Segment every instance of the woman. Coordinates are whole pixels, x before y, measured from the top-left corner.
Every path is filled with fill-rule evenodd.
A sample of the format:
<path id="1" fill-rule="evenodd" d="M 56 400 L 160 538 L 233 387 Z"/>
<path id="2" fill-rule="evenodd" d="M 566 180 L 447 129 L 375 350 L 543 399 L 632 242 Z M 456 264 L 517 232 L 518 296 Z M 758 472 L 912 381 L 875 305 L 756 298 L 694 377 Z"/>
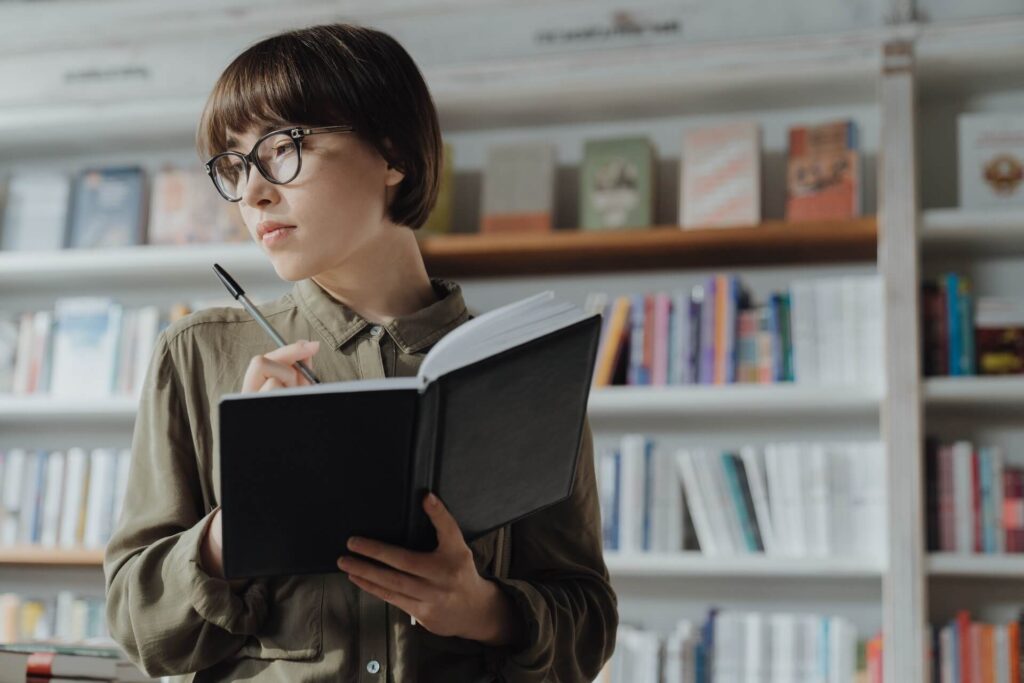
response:
<path id="1" fill-rule="evenodd" d="M 603 559 L 590 427 L 585 425 L 573 495 L 566 501 L 467 544 L 441 501 L 430 495 L 423 503 L 438 532 L 439 546 L 430 553 L 414 553 L 366 539 L 353 540 L 336 574 L 228 581 L 222 575 L 216 405 L 222 393 L 267 391 L 309 383 L 291 364 L 303 359 L 323 382 L 414 374 L 433 343 L 469 318 L 458 283 L 428 276 L 413 232 L 425 222 L 437 196 L 442 144 L 435 109 L 418 69 L 403 48 L 386 33 L 337 23 L 284 33 L 253 45 L 230 64 L 215 85 L 201 119 L 197 143 L 217 192 L 237 206 L 243 221 L 282 279 L 295 283 L 290 293 L 259 308 L 284 338 L 300 340 L 277 349 L 250 315 L 237 308 L 205 309 L 172 324 L 160 334 L 148 372 L 135 428 L 129 488 L 120 522 L 106 550 L 107 615 L 111 634 L 149 675 L 196 673 L 195 680 L 314 681 L 581 681 L 593 679 L 611 653 L 619 617 Z"/>

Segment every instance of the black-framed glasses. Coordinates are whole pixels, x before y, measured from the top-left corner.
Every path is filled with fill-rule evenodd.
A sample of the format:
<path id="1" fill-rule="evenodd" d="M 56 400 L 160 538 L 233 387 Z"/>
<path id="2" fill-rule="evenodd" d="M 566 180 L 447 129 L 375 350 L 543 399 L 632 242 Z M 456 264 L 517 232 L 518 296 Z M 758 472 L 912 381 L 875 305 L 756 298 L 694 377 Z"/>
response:
<path id="1" fill-rule="evenodd" d="M 303 138 L 311 135 L 355 130 L 350 125 L 334 125 L 314 128 L 292 127 L 270 131 L 259 138 L 248 155 L 232 151 L 219 153 L 206 162 L 205 169 L 221 196 L 228 201 L 235 202 L 240 200 L 249 177 L 250 166 L 255 166 L 264 178 L 272 183 L 282 185 L 290 182 L 297 177 L 301 169 L 301 151 Z"/>

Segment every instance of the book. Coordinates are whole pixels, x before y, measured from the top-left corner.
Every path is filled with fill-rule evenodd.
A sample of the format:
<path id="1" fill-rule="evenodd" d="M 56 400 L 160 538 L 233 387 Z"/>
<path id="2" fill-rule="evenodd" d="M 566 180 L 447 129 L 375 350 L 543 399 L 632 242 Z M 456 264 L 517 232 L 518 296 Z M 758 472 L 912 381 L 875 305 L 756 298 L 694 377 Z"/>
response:
<path id="1" fill-rule="evenodd" d="M 798 126 L 790 129 L 787 168 L 787 190 L 786 219 L 792 221 L 847 219 L 861 215 L 861 161 L 858 149 L 858 137 L 856 124 L 852 120 L 833 122 L 815 126 Z"/>
<path id="2" fill-rule="evenodd" d="M 250 239 L 247 231 L 231 219 L 232 204 L 224 201 L 211 185 L 209 178 L 204 172 L 181 168 L 167 167 L 158 171 L 153 178 L 148 229 L 148 243 L 155 245 L 178 245 L 198 243 L 213 243 L 244 242 Z"/>
<path id="3" fill-rule="evenodd" d="M 144 244 L 145 193 L 145 172 L 138 166 L 89 169 L 82 171 L 75 180 L 67 245 L 72 248 L 99 248 Z"/>
<path id="4" fill-rule="evenodd" d="M 649 227 L 653 222 L 655 169 L 653 147 L 646 137 L 587 140 L 584 145 L 584 155 L 580 172 L 579 210 L 581 230 Z"/>
<path id="5" fill-rule="evenodd" d="M 975 335 L 978 372 L 983 375 L 1012 374 L 1024 374 L 1024 307 L 1014 298 L 979 297 L 977 301 L 975 321 Z M 0 341 L 0 353 L 2 353 L 2 341 Z"/>
<path id="6" fill-rule="evenodd" d="M 333 572 L 350 536 L 364 536 L 421 551 L 435 546 L 434 530 L 421 504 L 428 490 L 443 500 L 468 541 L 567 498 L 571 493 L 582 436 L 601 322 L 569 302 L 557 301 L 549 290 L 483 314 L 459 326 L 430 349 L 415 376 L 328 383 L 252 394 L 226 394 L 218 402 L 224 567 L 227 578 Z M 254 429 L 254 425 L 287 424 L 287 429 Z"/>
<path id="7" fill-rule="evenodd" d="M 56 300 L 54 309 L 55 329 L 50 392 L 55 396 L 68 397 L 105 397 L 113 394 L 118 366 L 118 343 L 121 330 L 122 307 L 108 297 L 66 297 Z"/>
<path id="8" fill-rule="evenodd" d="M 547 143 L 532 142 L 492 146 L 488 150 L 484 173 L 480 233 L 547 233 L 553 230 L 555 175 L 556 162 L 554 145 Z"/>
<path id="9" fill-rule="evenodd" d="M 6 198 L 2 220 L 2 239 L 0 249 L 7 251 L 48 251 L 59 250 L 64 246 L 71 192 L 71 180 L 66 174 L 40 171 L 13 174 L 7 183 Z"/>
<path id="10" fill-rule="evenodd" d="M 680 206 L 679 223 L 684 228 L 701 228 L 757 225 L 761 220 L 761 181 L 760 128 L 756 122 L 736 122 L 687 130 L 683 136 L 680 181 Z"/>
<path id="11" fill-rule="evenodd" d="M 454 195 L 455 185 L 454 162 L 454 151 L 450 142 L 443 142 L 442 163 L 439 176 L 439 185 L 437 199 L 421 231 L 430 234 L 443 234 L 452 232 L 454 228 Z"/>
<path id="12" fill-rule="evenodd" d="M 959 186 L 960 207 L 967 209 L 992 209 L 1024 207 L 1024 120 L 1024 116 L 1006 114 L 968 113 L 958 116 Z"/>

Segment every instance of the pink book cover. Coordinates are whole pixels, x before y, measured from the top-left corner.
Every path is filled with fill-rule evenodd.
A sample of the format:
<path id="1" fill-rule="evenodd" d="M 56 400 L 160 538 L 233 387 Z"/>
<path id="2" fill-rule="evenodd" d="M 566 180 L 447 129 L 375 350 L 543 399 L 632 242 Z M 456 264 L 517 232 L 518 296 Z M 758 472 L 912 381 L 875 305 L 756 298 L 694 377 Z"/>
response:
<path id="1" fill-rule="evenodd" d="M 668 327 L 671 301 L 669 295 L 664 292 L 659 292 L 655 295 L 654 304 L 654 346 L 652 376 L 652 385 L 663 386 L 668 385 Z"/>

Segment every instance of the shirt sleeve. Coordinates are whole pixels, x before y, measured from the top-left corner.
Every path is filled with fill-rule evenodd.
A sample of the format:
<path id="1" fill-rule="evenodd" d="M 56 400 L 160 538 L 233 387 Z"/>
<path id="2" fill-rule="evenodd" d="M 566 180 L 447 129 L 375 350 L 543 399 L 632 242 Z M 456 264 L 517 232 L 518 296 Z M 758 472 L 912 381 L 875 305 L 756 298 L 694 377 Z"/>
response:
<path id="1" fill-rule="evenodd" d="M 132 661 L 151 676 L 187 673 L 204 669 L 235 653 L 267 617 L 268 601 L 265 583 L 258 581 L 228 581 L 206 574 L 200 563 L 200 544 L 215 511 L 207 511 L 189 417 L 183 398 L 183 385 L 164 330 L 160 333 L 147 372 L 134 428 L 128 486 L 120 518 L 104 553 L 107 622 L 111 635 Z"/>
<path id="2" fill-rule="evenodd" d="M 511 525 L 511 554 L 508 578 L 492 578 L 511 598 L 523 624 L 523 641 L 504 648 L 488 648 L 491 671 L 510 683 L 593 681 L 614 649 L 618 620 L 617 601 L 603 556 L 600 513 L 595 477 L 593 439 L 588 418 L 585 418 L 573 494 L 566 500 Z"/>

